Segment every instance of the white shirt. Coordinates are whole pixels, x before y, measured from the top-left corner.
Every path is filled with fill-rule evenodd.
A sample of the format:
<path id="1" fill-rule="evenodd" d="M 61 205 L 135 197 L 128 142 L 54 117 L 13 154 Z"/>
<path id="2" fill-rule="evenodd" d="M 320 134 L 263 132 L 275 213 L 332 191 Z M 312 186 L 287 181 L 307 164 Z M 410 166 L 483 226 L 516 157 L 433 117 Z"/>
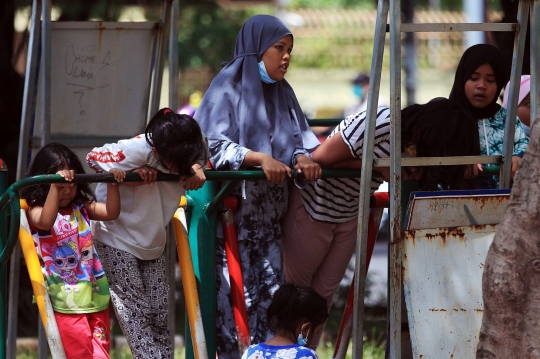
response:
<path id="1" fill-rule="evenodd" d="M 130 253 L 143 260 L 150 260 L 159 257 L 164 249 L 166 241 L 166 232 L 165 228 L 172 218 L 179 205 L 181 197 L 185 192 L 182 184 L 178 182 L 156 182 L 151 184 L 134 187 L 125 185 L 119 185 L 121 205 L 120 216 L 114 221 L 92 221 L 92 232 L 95 239 L 105 244 Z M 106 144 L 102 147 L 94 148 L 87 156 L 88 165 L 98 173 L 117 168 L 127 171 L 133 170 L 146 165 L 165 173 L 171 172 L 161 164 L 158 157 L 151 150 L 151 146 L 147 143 L 144 133 L 131 139 L 120 141 L 114 144 Z M 105 183 L 99 183 L 96 189 L 96 197 L 99 202 L 105 202 L 107 191 Z"/>

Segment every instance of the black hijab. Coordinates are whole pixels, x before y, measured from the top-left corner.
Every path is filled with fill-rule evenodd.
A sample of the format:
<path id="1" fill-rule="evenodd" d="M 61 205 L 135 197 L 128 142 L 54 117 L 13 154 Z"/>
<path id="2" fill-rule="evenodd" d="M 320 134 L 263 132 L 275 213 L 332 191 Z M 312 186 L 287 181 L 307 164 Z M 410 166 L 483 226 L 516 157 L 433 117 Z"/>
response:
<path id="1" fill-rule="evenodd" d="M 460 61 L 456 71 L 454 83 L 450 94 L 449 99 L 455 101 L 471 114 L 476 119 L 485 119 L 493 116 L 501 107 L 496 103 L 502 89 L 508 80 L 508 76 L 504 67 L 504 63 L 502 54 L 498 48 L 492 45 L 484 44 L 479 44 L 470 47 L 464 53 Z M 490 64 L 495 74 L 497 89 L 496 95 L 490 104 L 483 108 L 477 108 L 471 105 L 465 94 L 464 86 L 471 76 L 478 68 L 486 63 Z"/>
<path id="2" fill-rule="evenodd" d="M 425 104 L 409 106 L 401 111 L 402 125 L 401 131 L 402 135 L 402 150 L 411 145 L 416 145 L 416 157 L 476 156 L 480 154 L 480 147 L 478 127 L 478 122 L 464 110 L 462 106 L 451 100 L 443 98 L 436 98 Z M 458 189 L 467 166 L 463 165 L 443 165 L 439 166 L 423 166 L 424 173 L 419 182 L 421 190 Z"/>
<path id="3" fill-rule="evenodd" d="M 285 79 L 272 84 L 262 83 L 259 73 L 258 63 L 266 50 L 281 38 L 292 34 L 288 27 L 278 18 L 267 15 L 256 15 L 249 19 L 242 27 L 237 37 L 234 58 L 214 79 L 194 115 L 204 133 L 210 141 L 228 140 L 255 151 L 264 153 L 289 166 L 294 150 L 299 148 L 312 149 L 320 144 L 308 125 L 292 88 Z"/>

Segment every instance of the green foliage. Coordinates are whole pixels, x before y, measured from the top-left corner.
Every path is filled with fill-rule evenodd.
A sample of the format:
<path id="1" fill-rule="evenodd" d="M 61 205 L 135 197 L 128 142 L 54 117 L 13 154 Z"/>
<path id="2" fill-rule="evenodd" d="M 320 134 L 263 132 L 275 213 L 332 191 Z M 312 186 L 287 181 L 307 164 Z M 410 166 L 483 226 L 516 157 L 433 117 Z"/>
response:
<path id="1" fill-rule="evenodd" d="M 286 6 L 293 9 L 296 8 L 357 8 L 372 9 L 376 8 L 377 3 L 376 0 L 293 0 Z"/>
<path id="2" fill-rule="evenodd" d="M 249 15 L 244 10 L 236 10 L 224 9 L 213 3 L 206 3 L 204 4 L 195 4 L 183 8 L 181 13 L 179 39 L 179 64 L 182 69 L 189 67 L 196 68 L 205 65 L 209 66 L 213 71 L 218 72 L 221 67 L 221 62 L 231 60 L 234 49 L 237 33 Z"/>

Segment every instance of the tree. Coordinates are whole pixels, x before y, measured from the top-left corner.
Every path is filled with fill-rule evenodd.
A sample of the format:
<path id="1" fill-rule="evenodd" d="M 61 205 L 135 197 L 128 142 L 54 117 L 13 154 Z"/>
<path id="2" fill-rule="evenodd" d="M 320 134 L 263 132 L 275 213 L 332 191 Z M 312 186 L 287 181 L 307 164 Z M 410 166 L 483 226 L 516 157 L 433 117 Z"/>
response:
<path id="1" fill-rule="evenodd" d="M 540 247 L 538 240 L 540 229 L 540 183 L 538 179 L 540 174 L 540 120 L 534 122 L 530 142 L 514 180 L 511 196 L 503 221 L 499 224 L 492 244 L 489 250 L 484 269 L 482 284 L 484 311 L 476 359 L 540 358 Z"/>
<path id="2" fill-rule="evenodd" d="M 210 67 L 213 72 L 217 73 L 222 67 L 222 62 L 232 60 L 232 52 L 234 49 L 237 35 L 242 25 L 249 16 L 245 10 L 237 10 L 225 9 L 219 6 L 213 1 L 198 1 L 184 5 L 181 12 L 179 39 L 179 62 L 180 68 L 184 69 L 190 67 L 198 67 L 204 64 Z"/>

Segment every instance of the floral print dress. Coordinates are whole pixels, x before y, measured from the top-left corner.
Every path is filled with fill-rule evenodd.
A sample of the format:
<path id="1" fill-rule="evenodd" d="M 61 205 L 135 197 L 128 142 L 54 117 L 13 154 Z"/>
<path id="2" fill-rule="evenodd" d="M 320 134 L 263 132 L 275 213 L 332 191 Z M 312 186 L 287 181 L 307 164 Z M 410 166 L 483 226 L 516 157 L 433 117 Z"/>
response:
<path id="1" fill-rule="evenodd" d="M 507 112 L 506 108 L 500 108 L 500 110 L 492 117 L 485 119 L 479 120 L 478 124 L 479 126 L 480 141 L 481 155 L 502 155 L 504 151 L 503 144 L 504 146 L 505 127 Z M 514 147 L 513 156 L 523 157 L 525 151 L 528 145 L 529 140 L 525 133 L 523 126 L 519 118 L 516 118 L 516 124 L 514 138 Z M 497 175 L 492 176 L 487 176 L 483 177 L 484 188 L 494 189 L 499 188 L 499 180 Z"/>
<path id="2" fill-rule="evenodd" d="M 239 206 L 234 215 L 236 227 L 248 318 L 251 343 L 263 342 L 269 338 L 270 332 L 266 318 L 266 311 L 275 292 L 283 282 L 283 272 L 280 222 L 287 210 L 289 193 L 287 182 L 275 185 L 266 180 L 242 181 L 231 194 L 239 199 Z M 217 345 L 220 359 L 240 358 L 230 292 L 230 281 L 222 227 L 218 224 L 216 239 L 217 313 L 216 317 L 218 334 Z M 239 171 L 248 149 L 231 141 L 215 141 L 209 140 L 210 160 L 215 169 Z M 296 149 L 292 161 L 298 156 L 307 154 L 306 149 Z"/>

